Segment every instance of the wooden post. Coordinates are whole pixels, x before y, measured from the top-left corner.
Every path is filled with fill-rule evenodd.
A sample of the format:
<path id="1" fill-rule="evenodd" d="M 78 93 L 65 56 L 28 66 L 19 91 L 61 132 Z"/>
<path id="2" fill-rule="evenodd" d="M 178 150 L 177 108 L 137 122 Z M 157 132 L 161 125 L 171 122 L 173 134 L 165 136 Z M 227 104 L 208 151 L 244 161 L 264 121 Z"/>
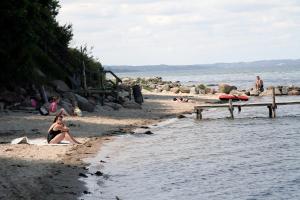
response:
<path id="1" fill-rule="evenodd" d="M 196 109 L 196 117 L 198 120 L 202 120 L 202 111 L 204 110 L 200 109 Z"/>
<path id="2" fill-rule="evenodd" d="M 85 71 L 86 71 L 85 67 L 84 58 L 83 60 L 84 54 L 83 56 L 84 52 L 85 48 L 84 50 L 81 46 L 80 50 L 81 48 L 82 58 L 82 62 L 83 70 L 82 68 L 83 78 L 83 84 L 84 90 L 87 90 L 86 75 Z"/>
<path id="3" fill-rule="evenodd" d="M 269 118 L 272 118 L 273 116 L 272 112 L 273 114 L 272 110 L 272 106 L 270 105 L 268 106 L 267 106 L 269 110 Z"/>
<path id="4" fill-rule="evenodd" d="M 272 118 L 276 118 L 276 111 L 277 107 L 275 97 L 275 87 L 273 87 L 272 90 Z"/>
<path id="5" fill-rule="evenodd" d="M 234 110 L 232 103 L 232 99 L 229 99 L 229 109 L 231 117 L 231 119 L 234 119 L 233 109 Z"/>

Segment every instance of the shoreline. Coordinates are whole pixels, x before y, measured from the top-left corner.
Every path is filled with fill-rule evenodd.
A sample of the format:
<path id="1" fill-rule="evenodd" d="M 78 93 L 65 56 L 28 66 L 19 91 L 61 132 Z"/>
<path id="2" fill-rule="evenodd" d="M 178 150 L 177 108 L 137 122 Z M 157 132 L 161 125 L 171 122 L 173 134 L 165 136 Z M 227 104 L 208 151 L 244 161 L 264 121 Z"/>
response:
<path id="1" fill-rule="evenodd" d="M 67 123 L 71 125 L 71 130 L 75 136 L 84 144 L 80 145 L 48 146 L 31 145 L 25 144 L 13 145 L 6 143 L 12 139 L 24 135 L 31 139 L 45 137 L 45 131 L 53 118 L 33 114 L 17 113 L 10 113 L 8 115 L 1 115 L 0 118 L 7 120 L 0 122 L 1 131 L 0 144 L 0 154 L 2 174 L 6 174 L 0 180 L 0 198 L 12 199 L 16 198 L 33 199 L 37 198 L 48 199 L 58 198 L 71 199 L 78 198 L 83 194 L 88 192 L 84 184 L 79 178 L 84 176 L 87 171 L 86 164 L 83 159 L 94 156 L 100 151 L 101 145 L 105 141 L 110 140 L 112 135 L 127 134 L 138 127 L 151 125 L 182 114 L 192 113 L 194 107 L 198 102 L 181 103 L 172 101 L 172 97 L 177 97 L 181 95 L 167 94 L 158 94 L 145 92 L 145 102 L 142 110 L 130 109 L 124 109 L 117 111 L 108 111 L 97 115 L 89 114 L 81 118 L 67 117 Z M 3 136 L 5 132 L 7 132 L 7 136 Z"/>

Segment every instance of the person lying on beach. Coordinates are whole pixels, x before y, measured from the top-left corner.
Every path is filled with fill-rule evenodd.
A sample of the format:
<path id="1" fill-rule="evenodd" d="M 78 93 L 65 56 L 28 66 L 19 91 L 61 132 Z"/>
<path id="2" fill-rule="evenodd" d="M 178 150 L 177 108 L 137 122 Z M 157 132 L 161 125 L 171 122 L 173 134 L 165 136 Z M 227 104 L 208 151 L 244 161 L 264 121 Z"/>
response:
<path id="1" fill-rule="evenodd" d="M 82 144 L 76 140 L 73 136 L 71 136 L 69 128 L 63 123 L 63 115 L 59 115 L 55 117 L 55 118 L 52 125 L 50 127 L 48 131 L 48 133 L 47 140 L 49 144 L 57 144 L 64 140 L 68 141 L 73 144 Z"/>
<path id="2" fill-rule="evenodd" d="M 189 99 L 188 98 L 184 98 L 180 97 L 181 98 L 173 98 L 173 101 L 180 102 L 189 102 Z"/>

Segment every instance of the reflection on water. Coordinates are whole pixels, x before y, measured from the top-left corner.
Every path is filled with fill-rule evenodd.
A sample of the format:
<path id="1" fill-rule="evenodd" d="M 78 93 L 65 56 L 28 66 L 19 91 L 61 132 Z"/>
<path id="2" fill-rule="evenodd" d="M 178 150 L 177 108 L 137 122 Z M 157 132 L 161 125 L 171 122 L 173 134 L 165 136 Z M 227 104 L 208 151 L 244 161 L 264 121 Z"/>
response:
<path id="1" fill-rule="evenodd" d="M 102 177 L 90 176 L 87 183 L 92 193 L 81 198 L 86 199 L 116 199 L 117 195 L 121 200 L 184 199 L 267 199 L 300 199 L 300 105 L 280 106 L 277 112 L 278 118 L 269 120 L 267 108 L 244 108 L 234 121 L 223 117 L 230 115 L 227 109 L 208 110 L 204 112 L 205 121 L 196 121 L 193 115 L 183 119 L 174 119 L 150 128 L 155 135 L 132 135 L 118 136 L 112 141 L 104 144 L 99 155 L 92 159 L 90 169 L 91 173 L 100 170 L 107 176 Z M 100 164 L 100 160 L 105 161 Z"/>

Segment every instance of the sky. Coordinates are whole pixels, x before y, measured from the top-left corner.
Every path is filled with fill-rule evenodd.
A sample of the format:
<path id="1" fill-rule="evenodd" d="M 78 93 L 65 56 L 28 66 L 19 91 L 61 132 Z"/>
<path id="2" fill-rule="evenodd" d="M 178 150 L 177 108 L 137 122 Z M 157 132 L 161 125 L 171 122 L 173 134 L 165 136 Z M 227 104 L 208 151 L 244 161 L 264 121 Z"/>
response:
<path id="1" fill-rule="evenodd" d="M 300 0 L 159 0 L 60 0 L 61 9 L 57 19 L 61 25 L 66 24 L 72 24 L 74 36 L 70 46 L 75 47 L 87 45 L 91 53 L 104 65 L 136 65 L 167 64 L 171 65 L 250 61 L 273 59 L 299 59 L 300 45 Z"/>

